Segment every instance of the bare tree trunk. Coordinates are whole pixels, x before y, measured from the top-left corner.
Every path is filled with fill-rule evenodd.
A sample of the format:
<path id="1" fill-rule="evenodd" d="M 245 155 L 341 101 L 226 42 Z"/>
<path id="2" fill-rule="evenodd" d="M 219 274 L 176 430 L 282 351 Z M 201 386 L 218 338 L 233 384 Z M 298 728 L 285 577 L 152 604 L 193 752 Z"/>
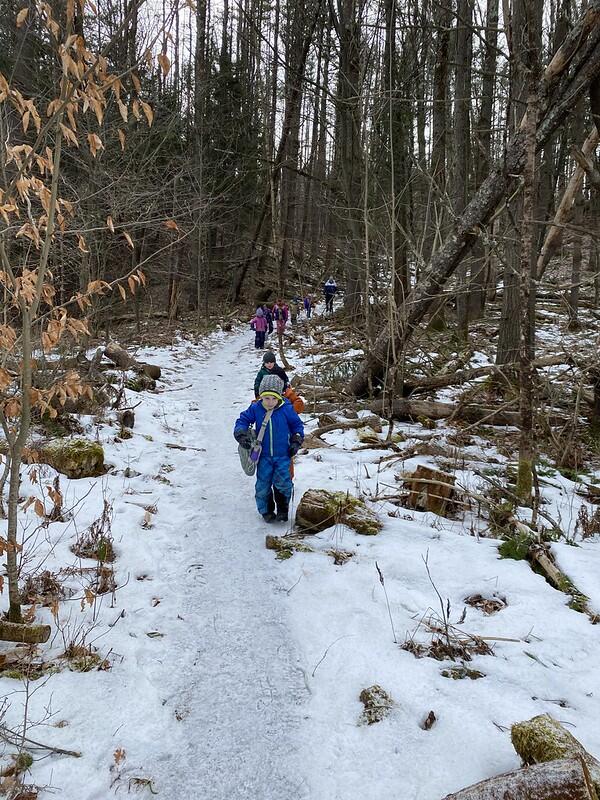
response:
<path id="1" fill-rule="evenodd" d="M 498 22 L 498 0 L 487 0 L 485 46 L 480 113 L 476 125 L 475 135 L 476 143 L 474 163 L 475 181 L 475 188 L 479 188 L 490 169 L 491 147 L 491 133 L 493 121 L 493 110 L 495 93 L 497 58 Z M 471 262 L 470 287 L 468 305 L 468 319 L 477 319 L 481 317 L 485 308 L 487 280 L 491 256 L 488 248 L 481 242 L 477 242 L 473 250 L 473 258 Z"/>
<path id="2" fill-rule="evenodd" d="M 336 152 L 340 172 L 345 234 L 346 288 L 344 298 L 344 307 L 353 316 L 357 316 L 361 302 L 361 277 L 363 257 L 362 196 L 362 183 L 363 159 L 361 129 L 361 51 L 362 43 L 360 11 L 364 6 L 357 0 L 341 0 L 338 4 L 339 16 L 332 9 L 332 17 L 339 40 L 339 65 L 336 104 L 337 115 L 336 126 Z"/>
<path id="3" fill-rule="evenodd" d="M 534 215 L 536 200 L 536 132 L 538 112 L 537 99 L 538 49 L 534 29 L 537 21 L 530 12 L 527 19 L 528 50 L 527 60 L 523 59 L 523 69 L 528 71 L 528 93 L 525 132 L 526 159 L 523 173 L 524 181 L 522 220 L 520 235 L 521 249 L 520 298 L 522 319 L 520 330 L 520 408 L 521 420 L 518 471 L 516 494 L 528 505 L 531 499 L 535 458 L 534 439 L 534 413 L 535 371 L 533 366 L 535 337 L 535 256 Z"/>
<path id="4" fill-rule="evenodd" d="M 472 25 L 473 11 L 472 0 L 458 0 L 456 31 L 454 127 L 454 168 L 453 191 L 453 210 L 456 217 L 460 216 L 467 204 L 469 181 L 470 155 L 471 71 L 472 49 Z M 468 336 L 468 314 L 467 259 L 463 259 L 459 265 L 456 300 L 457 332 L 459 337 L 466 340 Z"/>

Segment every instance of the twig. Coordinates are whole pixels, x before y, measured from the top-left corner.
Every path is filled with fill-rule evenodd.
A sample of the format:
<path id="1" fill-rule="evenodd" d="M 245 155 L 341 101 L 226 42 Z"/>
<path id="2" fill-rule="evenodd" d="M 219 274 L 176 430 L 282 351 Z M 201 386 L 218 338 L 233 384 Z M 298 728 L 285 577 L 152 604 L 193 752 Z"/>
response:
<path id="1" fill-rule="evenodd" d="M 322 656 L 315 666 L 311 674 L 313 678 L 317 669 L 319 665 L 323 662 L 332 646 L 342 639 L 347 638 L 351 638 L 354 634 L 344 635 L 339 637 L 335 640 L 327 647 Z"/>
<path id="2" fill-rule="evenodd" d="M 24 742 L 31 746 L 35 747 L 59 754 L 63 755 L 67 755 L 78 758 L 82 756 L 81 752 L 58 748 L 38 742 L 27 737 L 22 736 L 13 731 L 3 724 L 0 724 L 0 738 L 9 743 L 15 745 Z"/>

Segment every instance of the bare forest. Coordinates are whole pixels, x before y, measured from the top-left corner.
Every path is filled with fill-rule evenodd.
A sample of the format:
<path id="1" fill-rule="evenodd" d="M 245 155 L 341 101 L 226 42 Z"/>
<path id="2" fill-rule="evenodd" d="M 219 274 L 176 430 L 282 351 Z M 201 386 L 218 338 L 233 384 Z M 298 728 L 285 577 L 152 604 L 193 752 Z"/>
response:
<path id="1" fill-rule="evenodd" d="M 0 702 L 0 795 L 23 800 L 46 797 L 55 775 L 36 765 L 38 753 L 76 762 L 81 728 L 62 747 L 40 744 L 31 728 L 53 718 L 30 686 L 62 671 L 110 673 L 127 660 L 129 614 L 157 562 L 168 563 L 169 536 L 188 529 L 189 517 L 176 516 L 240 490 L 225 468 L 196 492 L 188 467 L 231 444 L 231 403 L 211 430 L 191 421 L 213 390 L 213 381 L 235 406 L 254 378 L 248 322 L 258 307 L 295 303 L 291 325 L 278 327 L 270 345 L 302 396 L 305 430 L 290 457 L 311 466 L 297 484 L 307 490 L 286 536 L 265 539 L 282 559 L 312 558 L 312 533 L 334 528 L 336 545 L 319 553 L 339 567 L 362 552 L 340 548 L 337 533 L 357 511 L 338 499 L 333 515 L 315 483 L 339 478 L 326 453 L 349 451 L 359 501 L 374 515 L 451 527 L 470 540 L 498 539 L 501 557 L 524 561 L 586 626 L 600 621 L 599 601 L 564 571 L 556 543 L 592 547 L 600 531 L 600 270 L 600 0 L 0 0 L 0 557 L 0 680 L 16 679 L 24 685 L 23 713 L 7 698 Z M 499 797 L 596 798 L 599 763 L 562 727 L 566 748 L 545 759 L 531 754 L 519 739 L 517 712 L 511 718 L 513 745 L 530 771 L 500 760 L 466 772 L 474 785 L 446 797 L 468 800 Z M 421 552 L 437 610 L 428 616 L 429 645 L 411 635 L 401 644 L 402 656 L 464 662 L 494 655 L 486 637 L 463 635 Z M 128 772 L 136 740 L 124 744 L 106 734 L 109 767 L 90 800 L 114 789 L 155 793 L 171 779 L 151 772 L 160 750 L 144 752 L 144 770 Z M 162 542 L 143 565 L 119 574 L 117 560 L 146 554 L 147 542 L 126 545 L 112 532 L 114 509 L 121 500 L 144 515 L 131 525 Z M 449 778 L 399 797 L 434 799 L 465 784 L 449 770 Z M 178 614 L 165 601 L 146 636 L 156 648 Z M 111 634 L 119 621 L 121 655 L 93 643 L 96 628 Z M 160 658 L 136 654 L 158 688 L 166 679 Z M 308 694 L 326 676 L 328 647 L 304 682 Z M 178 511 L 163 522 L 146 480 L 161 485 L 161 505 Z M 156 691 L 156 721 L 164 711 L 184 727 L 181 706 L 172 712 Z M 463 602 L 488 613 L 496 599 L 474 593 Z M 570 524 L 550 486 L 578 505 Z M 199 376 L 217 346 L 230 361 Z M 376 562 L 393 636 L 395 613 Z M 165 589 L 142 599 L 155 610 L 170 589 Z M 344 797 L 385 798 L 356 786 Z M 331 276 L 337 289 L 324 305 L 324 284 Z M 197 797 L 247 797 L 200 789 Z M 323 783 L 307 800 L 330 800 Z M 205 566 L 180 562 L 183 575 Z M 254 797 L 269 800 L 257 782 Z M 68 784 L 71 766 L 56 779 Z M 194 531 L 211 524 L 199 516 Z"/>

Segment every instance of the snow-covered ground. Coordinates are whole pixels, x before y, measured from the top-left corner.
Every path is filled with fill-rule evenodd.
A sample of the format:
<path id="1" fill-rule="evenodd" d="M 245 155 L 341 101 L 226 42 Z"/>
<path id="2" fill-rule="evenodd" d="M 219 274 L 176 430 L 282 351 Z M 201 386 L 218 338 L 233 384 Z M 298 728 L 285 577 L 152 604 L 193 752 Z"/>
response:
<path id="1" fill-rule="evenodd" d="M 285 525 L 266 526 L 254 510 L 253 480 L 242 473 L 231 433 L 235 417 L 249 403 L 259 359 L 246 332 L 214 335 L 204 347 L 183 342 L 171 349 L 144 350 L 143 358 L 163 366 L 162 393 L 141 395 L 132 439 L 114 441 L 119 428 L 100 424 L 94 428 L 114 469 L 101 479 L 61 480 L 66 507 L 74 507 L 71 520 L 41 528 L 32 506 L 23 516 L 29 537 L 27 571 L 95 565 L 72 554 L 73 539 L 100 515 L 105 497 L 112 503 L 117 591 L 86 601 L 85 574 L 62 575 L 75 594 L 60 604 L 58 629 L 49 609 L 38 609 L 37 618 L 52 623 L 55 634 L 43 657 L 59 656 L 71 640 L 95 646 L 108 669 L 83 673 L 67 669 L 28 683 L 0 677 L 0 690 L 9 702 L 4 721 L 12 729 L 22 725 L 26 703 L 30 739 L 81 752 L 80 759 L 35 750 L 29 782 L 45 788 L 39 796 L 67 800 L 104 800 L 116 794 L 165 797 L 171 800 L 271 800 L 438 800 L 451 791 L 520 765 L 509 739 L 509 725 L 545 711 L 560 719 L 589 750 L 600 757 L 599 628 L 567 605 L 568 597 L 552 588 L 524 562 L 498 559 L 497 541 L 474 535 L 482 526 L 474 517 L 447 519 L 398 507 L 381 500 L 372 503 L 385 525 L 379 535 L 367 538 L 338 525 L 310 540 L 317 550 L 280 561 L 263 546 L 265 533 L 286 533 Z M 394 474 L 432 460 L 426 456 L 378 465 L 382 450 L 352 451 L 359 443 L 356 431 L 326 433 L 329 448 L 311 450 L 297 458 L 295 504 L 307 488 L 345 490 L 373 497 L 386 486 L 399 487 Z M 466 666 L 485 674 L 483 678 L 455 680 L 441 675 L 452 663 L 416 657 L 399 646 L 409 638 L 425 644 L 432 640 L 424 621 L 441 607 L 426 567 L 450 612 L 450 621 L 467 633 L 486 637 L 494 655 L 476 656 Z M 589 539 L 580 546 L 554 545 L 558 562 L 600 611 L 600 545 Z M 361 689 L 379 683 L 395 700 L 391 715 L 379 724 L 359 726 Z M 491 617 L 471 606 L 460 624 L 466 596 L 502 597 L 507 606 Z M 21 495 L 43 497 L 55 474 L 47 467 L 33 485 L 24 473 Z M 565 490 L 564 501 L 556 488 L 547 509 L 556 514 L 560 502 L 568 503 L 573 526 L 578 512 L 566 490 L 574 486 L 559 476 L 554 481 Z M 326 550 L 350 550 L 353 558 L 338 567 Z M 429 731 L 420 725 L 431 710 L 438 720 Z M 396 427 L 410 438 L 420 425 Z M 376 567 L 384 575 L 390 613 Z M 317 422 L 306 414 L 307 431 Z"/>

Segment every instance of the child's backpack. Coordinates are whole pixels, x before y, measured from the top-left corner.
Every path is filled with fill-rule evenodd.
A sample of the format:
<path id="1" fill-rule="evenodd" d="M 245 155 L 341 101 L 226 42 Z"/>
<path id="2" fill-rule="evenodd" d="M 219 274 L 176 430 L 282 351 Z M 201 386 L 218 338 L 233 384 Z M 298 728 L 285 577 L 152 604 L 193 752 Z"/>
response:
<path id="1" fill-rule="evenodd" d="M 290 385 L 283 394 L 289 401 L 292 405 L 295 411 L 299 414 L 303 412 L 305 407 L 305 402 L 304 398 L 299 395 Z"/>

